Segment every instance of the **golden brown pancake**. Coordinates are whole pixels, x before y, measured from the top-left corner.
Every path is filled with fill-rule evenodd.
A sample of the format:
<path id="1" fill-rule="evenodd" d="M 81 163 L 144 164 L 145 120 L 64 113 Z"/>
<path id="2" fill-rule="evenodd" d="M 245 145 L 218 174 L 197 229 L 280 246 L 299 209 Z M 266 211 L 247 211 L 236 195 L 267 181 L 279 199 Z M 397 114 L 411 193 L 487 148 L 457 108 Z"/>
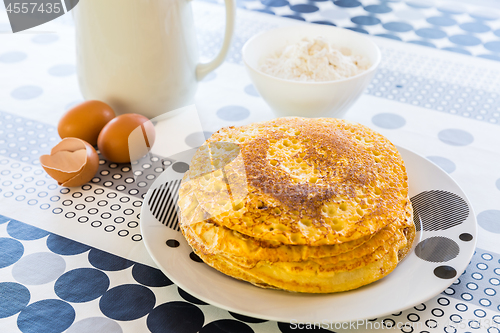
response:
<path id="1" fill-rule="evenodd" d="M 408 254 L 415 235 L 405 165 L 395 146 L 380 134 L 362 125 L 336 119 L 281 118 L 276 120 L 239 127 L 223 128 L 213 135 L 196 153 L 179 189 L 179 203 L 182 232 L 193 249 L 206 263 L 226 274 L 262 286 L 302 292 L 333 292 L 353 289 L 381 278 L 393 270 L 401 259 Z"/>

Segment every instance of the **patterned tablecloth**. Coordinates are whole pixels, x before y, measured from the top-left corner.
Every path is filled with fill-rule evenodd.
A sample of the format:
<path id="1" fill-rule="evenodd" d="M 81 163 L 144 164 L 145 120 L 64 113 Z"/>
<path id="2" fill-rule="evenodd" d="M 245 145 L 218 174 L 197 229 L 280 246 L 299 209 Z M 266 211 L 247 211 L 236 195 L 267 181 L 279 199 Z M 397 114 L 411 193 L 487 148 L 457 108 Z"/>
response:
<path id="1" fill-rule="evenodd" d="M 0 8 L 0 332 L 110 332 L 296 332 L 297 326 L 247 317 L 208 305 L 179 288 L 158 270 L 145 249 L 139 227 L 139 214 L 144 194 L 153 181 L 171 162 L 152 161 L 141 181 L 135 180 L 131 166 L 114 164 L 101 159 L 98 176 L 80 188 L 61 188 L 45 174 L 38 161 L 40 155 L 49 151 L 59 140 L 55 126 L 62 113 L 82 100 L 75 73 L 74 32 L 69 14 L 24 33 L 11 34 L 6 15 Z M 462 188 L 471 202 L 478 221 L 477 249 L 467 270 L 443 292 L 427 302 L 384 318 L 404 325 L 393 326 L 392 330 L 407 332 L 500 332 L 500 133 L 500 63 L 482 58 L 498 59 L 500 21 L 493 10 L 463 3 L 454 5 L 422 1 L 395 2 L 385 1 L 321 1 L 296 3 L 283 0 L 238 2 L 241 7 L 328 24 L 332 23 L 389 38 L 373 37 L 384 53 L 381 68 L 365 93 L 345 117 L 374 128 L 395 143 L 424 156 L 447 172 Z M 241 63 L 241 47 L 246 40 L 257 32 L 299 22 L 262 13 L 240 9 L 234 42 L 227 61 L 199 85 L 197 105 L 205 137 L 222 126 L 237 125 L 274 118 L 272 113 L 253 87 Z M 201 54 L 208 58 L 216 53 L 222 38 L 224 9 L 217 4 L 193 2 Z M 195 134 L 186 135 L 184 144 L 196 147 Z M 444 51 L 414 44 L 426 44 L 457 52 Z M 408 281 L 409 288 L 420 281 Z M 308 331 L 325 331 L 322 327 Z"/>

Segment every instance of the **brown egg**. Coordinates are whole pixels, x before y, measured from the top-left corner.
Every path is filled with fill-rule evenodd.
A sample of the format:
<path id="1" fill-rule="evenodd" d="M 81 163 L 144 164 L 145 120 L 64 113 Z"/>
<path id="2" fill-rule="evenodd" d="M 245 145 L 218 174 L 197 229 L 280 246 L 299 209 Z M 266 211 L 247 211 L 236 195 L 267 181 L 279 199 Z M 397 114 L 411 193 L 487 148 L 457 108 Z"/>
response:
<path id="1" fill-rule="evenodd" d="M 99 134 L 102 129 L 109 121 L 115 117 L 115 114 L 113 110 L 110 106 L 103 102 L 95 100 L 91 100 L 82 103 L 74 107 L 64 114 L 60 120 L 58 126 L 58 133 L 61 138 L 72 137 L 78 138 L 83 140 L 94 146 L 96 145 Z"/>
<path id="2" fill-rule="evenodd" d="M 138 159 L 146 155 L 154 144 L 155 136 L 155 131 L 154 126 L 148 118 L 138 114 L 124 114 L 115 118 L 106 124 L 99 135 L 97 144 L 100 152 L 108 161 L 119 163 L 127 163 Z"/>
<path id="3" fill-rule="evenodd" d="M 97 153 L 91 145 L 81 139 L 75 138 L 65 138 L 52 149 L 50 155 L 41 155 L 40 162 L 45 171 L 62 186 L 71 187 L 83 185 L 92 179 L 98 170 L 99 164 L 99 158 Z"/>

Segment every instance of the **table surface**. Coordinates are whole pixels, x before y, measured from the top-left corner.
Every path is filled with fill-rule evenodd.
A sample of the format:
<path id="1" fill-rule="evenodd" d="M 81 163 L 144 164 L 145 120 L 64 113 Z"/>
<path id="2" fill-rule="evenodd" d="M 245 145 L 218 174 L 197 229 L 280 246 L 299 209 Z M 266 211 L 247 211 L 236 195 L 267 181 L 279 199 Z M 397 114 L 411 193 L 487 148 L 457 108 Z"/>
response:
<path id="1" fill-rule="evenodd" d="M 140 180 L 135 179 L 130 165 L 118 165 L 102 160 L 98 174 L 90 183 L 79 188 L 63 188 L 45 174 L 38 161 L 40 155 L 49 151 L 59 140 L 55 126 L 62 113 L 82 100 L 75 75 L 74 31 L 70 14 L 21 34 L 11 34 L 6 15 L 0 5 L 0 332 L 74 332 L 296 332 L 290 324 L 250 318 L 208 305 L 180 289 L 159 271 L 145 249 L 139 227 L 139 214 L 145 192 L 162 170 L 153 160 L 149 174 Z M 366 125 L 382 133 L 395 143 L 424 156 L 447 172 L 467 194 L 478 221 L 477 249 L 467 270 L 443 292 L 425 303 L 387 317 L 398 323 L 419 322 L 415 332 L 500 332 L 500 247 L 498 240 L 500 228 L 500 65 L 498 61 L 500 17 L 494 9 L 462 2 L 452 5 L 436 1 L 304 1 L 268 0 L 262 1 L 237 1 L 239 6 L 235 38 L 226 62 L 199 84 L 196 104 L 202 124 L 196 133 L 188 132 L 182 143 L 187 147 L 196 147 L 196 135 L 209 135 L 223 126 L 238 125 L 274 118 L 272 113 L 253 87 L 241 63 L 241 47 L 248 38 L 261 31 L 306 21 L 333 24 L 371 34 L 384 53 L 380 69 L 364 94 L 345 117 Z M 222 40 L 224 9 L 220 4 L 196 1 L 193 5 L 200 52 L 205 59 L 216 53 Z M 336 330 L 342 332 L 350 331 L 349 327 Z M 395 330 L 410 331 L 410 326 Z"/>

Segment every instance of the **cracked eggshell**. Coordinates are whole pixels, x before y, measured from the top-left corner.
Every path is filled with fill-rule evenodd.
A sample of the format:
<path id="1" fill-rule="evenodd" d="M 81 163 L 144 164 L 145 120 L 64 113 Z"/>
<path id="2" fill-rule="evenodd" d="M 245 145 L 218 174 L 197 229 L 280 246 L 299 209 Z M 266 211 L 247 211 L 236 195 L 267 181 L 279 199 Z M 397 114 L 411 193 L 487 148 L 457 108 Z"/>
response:
<path id="1" fill-rule="evenodd" d="M 67 187 L 74 187 L 83 185 L 92 179 L 98 170 L 99 164 L 99 158 L 97 152 L 89 143 L 77 138 L 65 138 L 58 144 L 52 148 L 50 155 L 41 155 L 40 162 L 47 174 L 57 181 L 59 185 Z"/>

